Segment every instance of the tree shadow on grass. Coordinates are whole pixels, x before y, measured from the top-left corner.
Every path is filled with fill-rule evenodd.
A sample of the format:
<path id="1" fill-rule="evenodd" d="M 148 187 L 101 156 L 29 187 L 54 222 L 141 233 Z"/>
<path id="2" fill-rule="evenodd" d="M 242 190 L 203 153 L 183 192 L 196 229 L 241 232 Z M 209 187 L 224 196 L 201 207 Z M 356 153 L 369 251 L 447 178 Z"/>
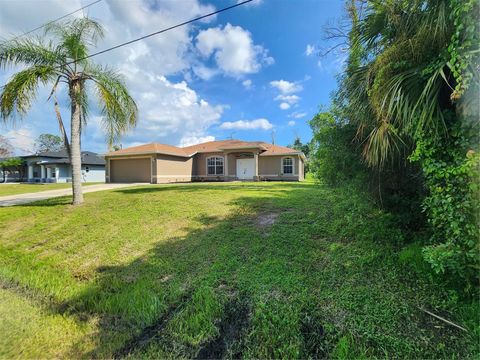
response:
<path id="1" fill-rule="evenodd" d="M 286 194 L 287 189 L 276 190 L 266 187 L 260 198 L 248 195 L 229 202 L 242 210 L 222 219 L 200 213 L 194 222 L 201 224 L 200 228 L 189 228 L 186 236 L 171 238 L 160 243 L 140 257 L 124 265 L 102 266 L 97 268 L 96 279 L 88 289 L 65 305 L 71 314 L 83 318 L 95 318 L 99 320 L 96 349 L 87 357 L 121 357 L 149 345 L 152 341 L 158 343 L 163 351 L 175 353 L 179 356 L 194 357 L 198 354 L 216 356 L 224 353 L 241 341 L 236 337 L 243 336 L 247 322 L 245 313 L 248 306 L 248 296 L 239 283 L 238 274 L 253 259 L 260 261 L 269 255 L 264 250 L 270 246 L 262 235 L 263 230 L 256 226 L 256 215 L 274 208 L 284 209 L 290 206 L 283 201 L 303 197 L 300 187 Z M 197 330 L 202 331 L 210 326 L 220 329 L 189 340 L 177 332 L 195 333 L 197 331 L 176 329 L 169 324 L 184 312 L 185 307 L 195 306 L 195 301 L 189 300 L 205 287 L 212 289 L 214 296 L 208 301 L 218 305 L 223 311 L 210 319 L 204 319 L 205 325 Z M 202 185 L 193 187 L 187 186 L 123 189 L 113 191 L 129 194 L 147 193 L 167 190 L 194 191 L 213 188 Z M 238 323 L 241 330 L 227 326 L 228 320 L 221 322 L 223 318 L 233 318 L 235 310 L 242 321 Z M 217 191 L 239 190 L 236 186 L 213 187 Z M 182 326 L 193 326 L 194 320 L 185 320 Z M 228 341 L 222 338 L 221 331 L 231 337 Z M 238 294 L 235 299 L 225 300 L 233 293 Z M 200 306 L 193 310 L 202 313 L 204 307 Z M 241 307 L 231 309 L 240 303 Z M 236 348 L 237 354 L 242 351 Z"/>

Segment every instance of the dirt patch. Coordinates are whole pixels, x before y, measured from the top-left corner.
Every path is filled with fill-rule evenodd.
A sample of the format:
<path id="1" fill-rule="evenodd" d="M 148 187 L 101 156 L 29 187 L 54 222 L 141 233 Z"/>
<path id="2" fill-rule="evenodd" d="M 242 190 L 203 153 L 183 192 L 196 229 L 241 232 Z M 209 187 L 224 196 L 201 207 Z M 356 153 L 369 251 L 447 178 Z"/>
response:
<path id="1" fill-rule="evenodd" d="M 231 300 L 226 306 L 224 315 L 218 326 L 219 330 L 219 335 L 204 345 L 197 354 L 196 359 L 221 359 L 226 357 L 231 358 L 242 358 L 242 338 L 245 333 L 249 323 L 250 315 L 250 308 L 245 300 L 237 297 Z"/>
<path id="2" fill-rule="evenodd" d="M 271 226 L 276 222 L 278 217 L 279 217 L 279 213 L 265 213 L 257 215 L 257 225 L 262 228 Z"/>

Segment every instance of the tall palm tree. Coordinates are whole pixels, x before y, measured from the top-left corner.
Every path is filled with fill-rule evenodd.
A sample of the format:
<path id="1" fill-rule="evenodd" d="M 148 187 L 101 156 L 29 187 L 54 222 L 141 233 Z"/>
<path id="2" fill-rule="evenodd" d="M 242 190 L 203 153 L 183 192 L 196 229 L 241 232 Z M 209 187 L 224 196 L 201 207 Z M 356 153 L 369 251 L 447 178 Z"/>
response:
<path id="1" fill-rule="evenodd" d="M 89 48 L 96 45 L 97 40 L 104 36 L 103 28 L 99 23 L 88 18 L 80 18 L 64 23 L 54 23 L 47 26 L 44 37 L 19 39 L 0 44 L 0 67 L 5 69 L 9 66 L 26 65 L 27 67 L 13 75 L 1 89 L 0 96 L 0 116 L 4 122 L 13 121 L 16 115 L 25 116 L 36 97 L 39 86 L 51 86 L 49 100 L 53 99 L 54 108 L 62 137 L 70 158 L 72 170 L 73 205 L 83 203 L 81 183 L 81 133 L 87 122 L 89 106 L 88 95 L 93 92 L 98 99 L 101 107 L 103 127 L 106 133 L 109 146 L 122 135 L 137 124 L 137 107 L 126 87 L 122 77 L 112 69 L 94 64 L 87 59 Z M 71 107 L 70 143 L 60 112 L 56 95 L 63 83 L 67 89 Z M 51 39 L 47 41 L 46 37 L 50 35 Z"/>

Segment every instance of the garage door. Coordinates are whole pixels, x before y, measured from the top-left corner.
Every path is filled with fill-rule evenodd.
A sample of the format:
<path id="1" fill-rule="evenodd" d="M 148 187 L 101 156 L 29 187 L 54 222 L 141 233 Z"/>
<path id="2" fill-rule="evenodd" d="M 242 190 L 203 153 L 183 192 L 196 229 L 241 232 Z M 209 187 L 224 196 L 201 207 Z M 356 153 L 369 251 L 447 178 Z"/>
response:
<path id="1" fill-rule="evenodd" d="M 151 182 L 151 158 L 137 158 L 135 159 L 110 159 L 110 182 L 124 183 L 133 182 Z"/>

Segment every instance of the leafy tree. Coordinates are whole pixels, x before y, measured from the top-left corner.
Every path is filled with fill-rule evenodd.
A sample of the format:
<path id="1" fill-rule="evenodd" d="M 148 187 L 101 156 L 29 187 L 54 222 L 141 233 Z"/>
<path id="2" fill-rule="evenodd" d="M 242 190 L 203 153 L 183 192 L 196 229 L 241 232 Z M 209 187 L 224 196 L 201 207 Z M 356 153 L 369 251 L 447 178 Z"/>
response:
<path id="1" fill-rule="evenodd" d="M 24 162 L 21 158 L 10 158 L 0 161 L 0 169 L 2 170 L 3 178 L 3 182 L 7 182 L 7 173 L 9 173 L 17 171 L 22 175 L 22 173 Z"/>
<path id="2" fill-rule="evenodd" d="M 310 148 L 309 144 L 303 144 L 299 136 L 296 136 L 296 137 L 293 144 L 288 146 L 289 147 L 298 151 L 300 151 L 304 153 L 306 157 L 308 157 L 310 152 Z"/>
<path id="3" fill-rule="evenodd" d="M 424 248 L 424 257 L 436 271 L 449 273 L 467 280 L 467 284 L 477 277 L 480 266 L 478 219 L 479 209 L 478 171 L 480 162 L 478 137 L 479 113 L 478 99 L 480 79 L 479 23 L 476 17 L 479 12 L 479 0 L 358 1 L 350 0 L 348 5 L 351 27 L 348 37 L 349 47 L 349 58 L 336 95 L 336 103 L 343 118 L 356 128 L 351 145 L 362 144 L 362 160 L 370 167 L 369 171 L 385 181 L 393 178 L 388 173 L 400 174 L 413 166 L 421 169 L 423 186 L 427 193 L 424 198 L 422 208 L 430 225 L 431 238 Z"/>
<path id="4" fill-rule="evenodd" d="M 35 148 L 36 152 L 59 151 L 63 149 L 64 147 L 63 141 L 61 137 L 57 135 L 49 134 L 43 134 L 39 135 L 35 142 Z"/>
<path id="5" fill-rule="evenodd" d="M 81 149 L 80 142 L 82 129 L 88 121 L 89 102 L 88 95 L 92 93 L 97 97 L 101 105 L 102 120 L 109 144 L 116 142 L 118 138 L 137 123 L 137 108 L 125 85 L 122 77 L 112 69 L 92 63 L 87 57 L 90 49 L 104 33 L 101 24 L 87 18 L 80 18 L 64 23 L 51 23 L 46 28 L 45 35 L 52 38 L 23 38 L 5 42 L 0 45 L 0 66 L 4 68 L 10 66 L 27 65 L 25 69 L 16 73 L 0 91 L 0 115 L 4 121 L 12 120 L 16 114 L 24 116 L 28 111 L 40 85 L 52 85 L 49 99 L 53 99 L 55 112 L 65 147 L 69 154 L 72 166 L 73 205 L 83 203 L 81 183 Z M 64 84 L 70 100 L 71 110 L 70 124 L 71 132 L 69 141 L 59 109 L 56 95 Z"/>

